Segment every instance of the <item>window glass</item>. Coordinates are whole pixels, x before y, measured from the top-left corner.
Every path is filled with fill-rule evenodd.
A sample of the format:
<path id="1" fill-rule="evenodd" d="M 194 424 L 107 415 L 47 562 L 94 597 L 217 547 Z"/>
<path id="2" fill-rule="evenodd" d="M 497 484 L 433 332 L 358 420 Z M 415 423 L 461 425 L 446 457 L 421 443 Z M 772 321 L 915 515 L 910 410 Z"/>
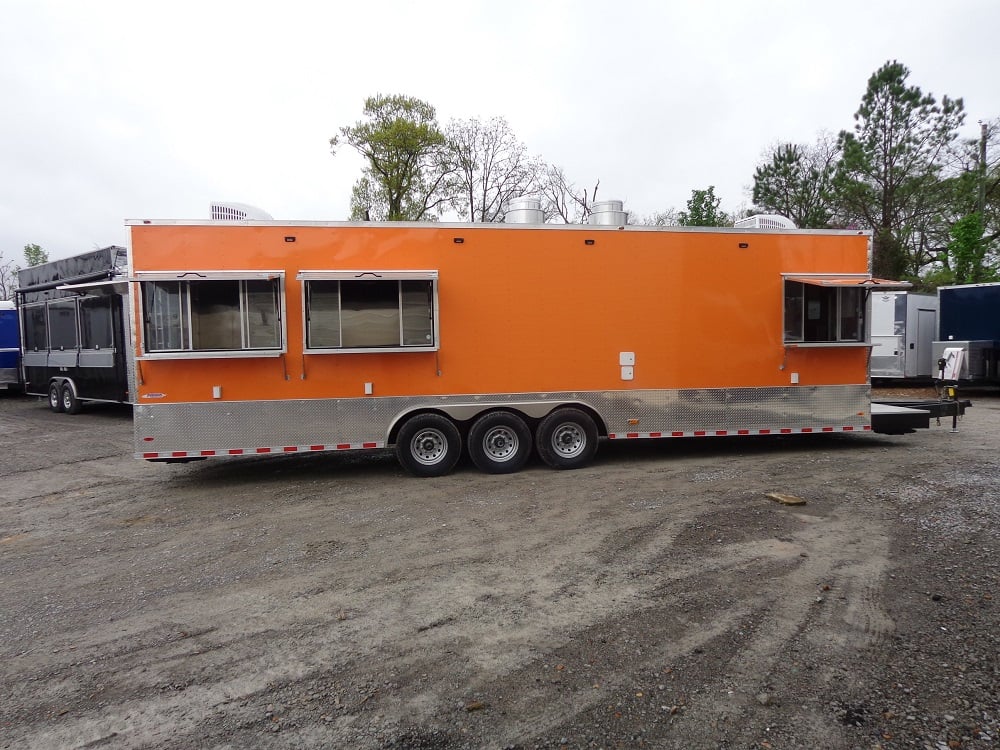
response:
<path id="1" fill-rule="evenodd" d="M 839 339 L 846 341 L 858 341 L 863 340 L 863 298 L 860 289 L 840 289 L 840 304 Z"/>
<path id="2" fill-rule="evenodd" d="M 85 349 L 108 349 L 114 347 L 112 328 L 112 299 L 109 295 L 99 297 L 85 297 L 80 300 L 79 307 L 81 334 L 81 346 Z"/>
<path id="3" fill-rule="evenodd" d="M 190 283 L 189 289 L 191 312 L 192 348 L 196 350 L 230 350 L 242 348 L 242 338 L 240 304 L 240 286 L 238 281 L 230 280 L 219 281 L 209 280 Z"/>
<path id="4" fill-rule="evenodd" d="M 272 282 L 264 280 L 248 280 L 242 282 L 244 292 L 246 329 L 245 338 L 247 348 L 275 348 L 279 346 L 280 338 L 280 320 L 276 313 L 278 309 L 277 288 Z"/>
<path id="5" fill-rule="evenodd" d="M 862 289 L 829 287 L 787 280 L 784 284 L 784 340 L 788 342 L 860 342 L 865 340 L 864 317 L 865 297 Z"/>
<path id="6" fill-rule="evenodd" d="M 402 341 L 403 345 L 426 346 L 433 344 L 433 294 L 431 281 L 401 281 L 401 301 Z"/>
<path id="7" fill-rule="evenodd" d="M 308 282 L 307 288 L 308 292 L 307 297 L 309 310 L 308 321 L 307 343 L 310 348 L 331 348 L 340 346 L 340 324 L 339 281 L 332 281 L 320 280 Z"/>
<path id="8" fill-rule="evenodd" d="M 353 280 L 310 280 L 306 282 L 307 314 L 308 325 L 307 336 L 308 348 L 372 349 L 434 346 L 434 305 L 435 285 L 432 280 Z"/>
<path id="9" fill-rule="evenodd" d="M 24 343 L 25 351 L 40 351 L 48 349 L 48 338 L 46 322 L 46 308 L 43 304 L 22 307 L 24 318 Z"/>
<path id="10" fill-rule="evenodd" d="M 370 281 L 341 282 L 341 324 L 342 346 L 346 348 L 400 346 L 399 314 L 399 281 Z"/>
<path id="11" fill-rule="evenodd" d="M 48 306 L 48 312 L 50 344 L 52 350 L 59 350 L 76 349 L 78 345 L 77 308 L 75 299 L 52 301 Z"/>
<path id="12" fill-rule="evenodd" d="M 194 281 L 151 281 L 142 283 L 145 342 L 145 350 L 151 352 L 188 351 L 240 351 L 281 348 L 280 288 L 278 279 L 218 280 L 209 279 Z"/>
<path id="13" fill-rule="evenodd" d="M 174 351 L 188 348 L 189 336 L 187 325 L 187 307 L 186 294 L 181 293 L 187 286 L 181 282 L 161 282 L 147 282 L 142 285 L 144 307 L 146 347 L 148 351 Z"/>
<path id="14" fill-rule="evenodd" d="M 804 284 L 785 281 L 785 301 L 784 305 L 785 319 L 785 341 L 801 341 L 803 336 L 803 314 Z"/>

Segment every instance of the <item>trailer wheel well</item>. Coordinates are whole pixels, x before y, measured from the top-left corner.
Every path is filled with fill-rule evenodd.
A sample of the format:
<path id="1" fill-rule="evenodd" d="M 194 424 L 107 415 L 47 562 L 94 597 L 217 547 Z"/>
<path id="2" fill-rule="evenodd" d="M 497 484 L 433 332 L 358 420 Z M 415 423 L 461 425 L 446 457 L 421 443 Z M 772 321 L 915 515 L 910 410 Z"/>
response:
<path id="1" fill-rule="evenodd" d="M 464 440 L 472 423 L 484 414 L 505 411 L 513 412 L 522 418 L 534 431 L 545 416 L 559 408 L 576 408 L 586 413 L 594 420 L 599 436 L 607 436 L 607 427 L 601 415 L 588 404 L 575 401 L 553 403 L 551 409 L 541 416 L 534 416 L 521 409 L 518 403 L 484 405 L 482 409 L 471 413 L 467 417 L 459 418 L 449 413 L 447 409 L 427 408 L 418 408 L 399 414 L 391 425 L 387 438 L 387 445 L 395 444 L 400 429 L 409 419 L 422 414 L 436 414 L 451 420 L 459 430 Z"/>

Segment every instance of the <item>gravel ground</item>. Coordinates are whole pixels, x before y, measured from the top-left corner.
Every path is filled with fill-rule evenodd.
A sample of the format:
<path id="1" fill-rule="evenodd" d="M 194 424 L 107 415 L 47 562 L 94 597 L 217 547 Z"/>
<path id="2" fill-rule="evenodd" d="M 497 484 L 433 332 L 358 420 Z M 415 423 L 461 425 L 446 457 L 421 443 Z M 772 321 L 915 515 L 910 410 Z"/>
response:
<path id="1" fill-rule="evenodd" d="M 978 393 L 955 435 L 947 424 L 904 436 L 824 435 L 604 444 L 592 467 L 557 473 L 535 463 L 514 476 L 487 476 L 464 464 L 451 476 L 420 481 L 403 475 L 388 452 L 233 459 L 182 465 L 154 465 L 132 459 L 129 411 L 96 407 L 74 417 L 52 414 L 35 398 L 0 398 L 0 747 L 5 748 L 612 748 L 1000 748 L 1000 397 Z M 798 496 L 804 505 L 784 505 L 766 496 L 773 491 Z"/>

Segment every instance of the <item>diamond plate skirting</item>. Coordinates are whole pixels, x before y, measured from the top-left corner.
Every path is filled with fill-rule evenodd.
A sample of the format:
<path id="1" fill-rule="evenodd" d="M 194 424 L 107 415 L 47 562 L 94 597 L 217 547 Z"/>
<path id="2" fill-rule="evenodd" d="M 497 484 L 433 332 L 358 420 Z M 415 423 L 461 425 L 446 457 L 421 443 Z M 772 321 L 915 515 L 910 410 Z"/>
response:
<path id="1" fill-rule="evenodd" d="M 539 417 L 562 403 L 588 406 L 602 422 L 602 433 L 612 437 L 653 437 L 856 430 L 870 430 L 870 388 L 866 385 L 745 388 L 506 394 L 232 402 L 222 401 L 174 404 L 137 404 L 134 409 L 136 456 L 148 458 L 236 453 L 260 453 L 376 447 L 385 446 L 395 425 L 408 413 L 417 410 L 438 410 L 462 420 L 494 407 L 522 408 L 530 417 Z"/>

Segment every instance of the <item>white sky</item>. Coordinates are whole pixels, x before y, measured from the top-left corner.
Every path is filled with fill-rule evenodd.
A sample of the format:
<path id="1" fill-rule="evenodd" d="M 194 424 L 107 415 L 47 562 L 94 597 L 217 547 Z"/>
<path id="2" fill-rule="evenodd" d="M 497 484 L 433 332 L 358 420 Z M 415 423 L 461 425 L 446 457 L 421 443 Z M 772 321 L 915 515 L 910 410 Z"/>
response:
<path id="1" fill-rule="evenodd" d="M 814 143 L 819 132 L 850 128 L 869 76 L 890 58 L 911 69 L 910 83 L 938 96 L 964 97 L 967 113 L 964 135 L 977 136 L 977 120 L 1000 117 L 1000 4 L 994 0 L 844 0 L 678 1 L 605 0 L 409 1 L 321 2 L 81 0 L 0 0 L 0 253 L 21 263 L 25 243 L 39 243 L 54 259 L 126 240 L 124 219 L 206 219 L 212 199 L 242 202 L 261 207 L 279 220 L 343 220 L 362 161 L 347 147 L 332 158 L 327 141 L 339 128 L 359 120 L 365 97 L 377 93 L 413 95 L 434 104 L 442 125 L 452 118 L 504 116 L 531 152 L 560 167 L 582 188 L 600 181 L 599 199 L 618 198 L 640 216 L 671 208 L 683 209 L 693 189 L 714 185 L 726 211 L 748 204 L 753 172 L 764 150 L 776 142 Z"/>

